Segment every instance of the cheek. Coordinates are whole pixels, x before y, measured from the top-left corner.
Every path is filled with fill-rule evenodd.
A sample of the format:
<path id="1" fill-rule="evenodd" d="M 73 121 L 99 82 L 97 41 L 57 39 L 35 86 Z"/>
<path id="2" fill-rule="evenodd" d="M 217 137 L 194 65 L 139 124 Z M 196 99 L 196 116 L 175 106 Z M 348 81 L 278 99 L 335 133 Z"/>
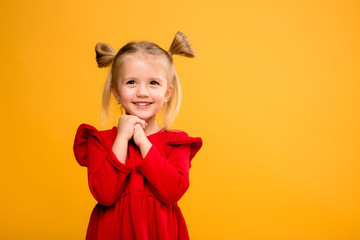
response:
<path id="1" fill-rule="evenodd" d="M 132 98 L 132 94 L 131 91 L 130 91 L 127 89 L 121 88 L 120 91 L 120 99 L 123 101 L 128 101 Z"/>
<path id="2" fill-rule="evenodd" d="M 166 96 L 166 91 L 162 91 L 164 90 L 160 91 L 157 91 L 155 95 L 154 93 L 154 98 L 155 96 L 157 100 L 161 101 L 165 101 L 166 99 L 165 100 Z"/>

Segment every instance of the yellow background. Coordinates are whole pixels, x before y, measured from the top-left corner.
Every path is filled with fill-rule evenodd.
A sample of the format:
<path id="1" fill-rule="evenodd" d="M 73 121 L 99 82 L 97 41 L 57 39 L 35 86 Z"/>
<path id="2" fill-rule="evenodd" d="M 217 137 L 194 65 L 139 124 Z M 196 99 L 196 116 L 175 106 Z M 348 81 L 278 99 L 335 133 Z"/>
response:
<path id="1" fill-rule="evenodd" d="M 86 170 L 76 163 L 72 150 L 75 133 L 79 124 L 85 122 L 100 128 L 100 109 L 102 89 L 108 70 L 96 68 L 94 45 L 104 40 L 117 50 L 130 40 L 151 40 L 167 50 L 177 30 L 181 30 L 190 38 L 197 56 L 193 59 L 175 56 L 175 63 L 183 88 L 183 102 L 181 112 L 173 127 L 203 138 L 204 147 L 193 160 L 190 175 L 190 188 L 179 203 L 183 212 L 192 239 L 245 239 L 249 240 L 288 239 L 342 239 L 360 239 L 360 128 L 359 100 L 360 60 L 360 1 L 244 1 L 228 0 L 218 1 L 174 0 L 136 1 L 59 1 L 3 1 L 0 12 L 1 28 L 1 165 L 0 172 L 1 196 L 0 239 L 84 239 L 89 218 L 95 202 L 88 189 Z M 113 125 L 108 122 L 106 128 Z"/>

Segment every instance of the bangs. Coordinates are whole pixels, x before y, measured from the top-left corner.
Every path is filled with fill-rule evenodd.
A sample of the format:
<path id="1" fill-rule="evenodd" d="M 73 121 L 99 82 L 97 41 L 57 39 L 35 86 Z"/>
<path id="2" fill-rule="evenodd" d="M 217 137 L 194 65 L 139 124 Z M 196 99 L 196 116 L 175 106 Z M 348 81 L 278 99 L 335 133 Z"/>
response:
<path id="1" fill-rule="evenodd" d="M 167 82 L 170 85 L 168 86 L 173 85 L 173 74 L 172 65 L 169 61 L 167 57 L 162 54 L 150 54 L 144 51 L 137 51 L 139 52 L 126 53 L 120 56 L 113 65 L 113 76 L 112 83 L 115 84 L 119 84 L 121 83 L 121 79 L 119 79 L 119 72 L 126 61 L 130 59 L 139 59 L 145 61 L 149 61 L 158 63 L 166 70 Z"/>

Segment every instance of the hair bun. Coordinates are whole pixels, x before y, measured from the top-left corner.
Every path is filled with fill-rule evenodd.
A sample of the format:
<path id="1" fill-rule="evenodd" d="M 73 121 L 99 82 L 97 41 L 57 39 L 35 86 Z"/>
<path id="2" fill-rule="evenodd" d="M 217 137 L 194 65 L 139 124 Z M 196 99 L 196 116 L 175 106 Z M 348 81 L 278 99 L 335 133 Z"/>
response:
<path id="1" fill-rule="evenodd" d="M 195 55 L 192 47 L 189 40 L 186 36 L 186 35 L 179 31 L 178 31 L 175 36 L 170 47 L 169 52 L 171 55 L 176 54 L 174 55 L 179 55 L 187 57 L 191 57 L 191 58 L 195 57 Z"/>
<path id="2" fill-rule="evenodd" d="M 110 66 L 114 60 L 116 53 L 113 48 L 109 45 L 105 43 L 97 43 L 95 47 L 96 56 L 96 60 L 99 68 Z"/>

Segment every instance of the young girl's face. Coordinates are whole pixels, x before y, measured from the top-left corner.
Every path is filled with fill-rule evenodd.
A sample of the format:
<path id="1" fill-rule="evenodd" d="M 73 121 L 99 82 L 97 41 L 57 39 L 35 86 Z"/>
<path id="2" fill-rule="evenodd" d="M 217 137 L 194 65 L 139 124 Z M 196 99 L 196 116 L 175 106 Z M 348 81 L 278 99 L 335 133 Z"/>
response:
<path id="1" fill-rule="evenodd" d="M 169 84 L 168 80 L 169 72 L 169 68 L 164 57 L 163 56 L 145 55 L 131 55 L 125 57 L 117 75 L 117 93 L 113 91 L 114 96 L 119 100 L 128 115 L 129 114 L 134 115 L 148 122 L 155 119 L 156 115 L 170 98 L 172 92 L 172 88 Z"/>

